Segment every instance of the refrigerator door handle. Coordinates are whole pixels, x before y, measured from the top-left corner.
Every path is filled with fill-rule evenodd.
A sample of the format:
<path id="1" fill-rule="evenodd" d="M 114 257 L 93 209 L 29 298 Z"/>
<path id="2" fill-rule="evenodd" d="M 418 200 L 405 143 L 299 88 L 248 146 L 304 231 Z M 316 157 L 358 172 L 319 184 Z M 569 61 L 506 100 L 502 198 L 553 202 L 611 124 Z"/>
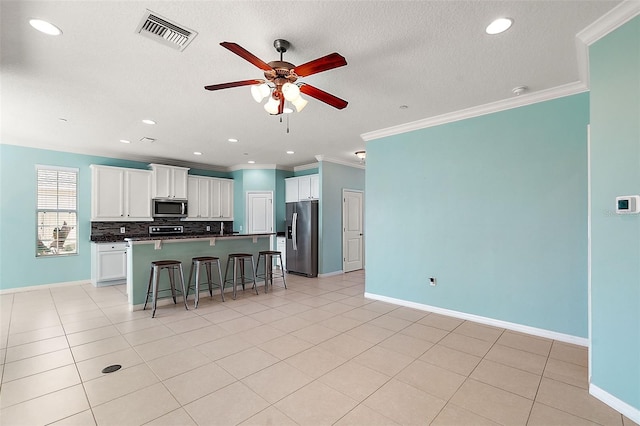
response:
<path id="1" fill-rule="evenodd" d="M 294 212 L 292 216 L 292 240 L 293 250 L 297 252 L 297 212 Z"/>

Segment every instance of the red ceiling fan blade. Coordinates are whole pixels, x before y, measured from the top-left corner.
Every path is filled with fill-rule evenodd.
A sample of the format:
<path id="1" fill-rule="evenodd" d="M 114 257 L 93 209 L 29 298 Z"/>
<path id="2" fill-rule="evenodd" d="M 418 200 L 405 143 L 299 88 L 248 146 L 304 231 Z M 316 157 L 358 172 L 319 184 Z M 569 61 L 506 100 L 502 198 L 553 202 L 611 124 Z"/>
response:
<path id="1" fill-rule="evenodd" d="M 294 68 L 294 72 L 300 77 L 305 77 L 317 73 L 325 71 L 347 65 L 346 59 L 336 52 L 330 54 L 303 64 Z"/>
<path id="2" fill-rule="evenodd" d="M 306 94 L 330 105 L 338 109 L 343 109 L 347 106 L 348 102 L 324 91 L 313 86 L 306 84 L 302 84 L 300 87 L 300 92 Z"/>
<path id="3" fill-rule="evenodd" d="M 270 71 L 273 69 L 269 65 L 236 43 L 230 42 L 221 42 L 220 45 L 246 60 L 264 71 Z"/>
<path id="4" fill-rule="evenodd" d="M 247 80 L 225 83 L 205 86 L 204 88 L 211 91 L 223 89 L 243 86 L 261 84 L 265 82 L 264 80 L 255 79 L 251 80 Z"/>

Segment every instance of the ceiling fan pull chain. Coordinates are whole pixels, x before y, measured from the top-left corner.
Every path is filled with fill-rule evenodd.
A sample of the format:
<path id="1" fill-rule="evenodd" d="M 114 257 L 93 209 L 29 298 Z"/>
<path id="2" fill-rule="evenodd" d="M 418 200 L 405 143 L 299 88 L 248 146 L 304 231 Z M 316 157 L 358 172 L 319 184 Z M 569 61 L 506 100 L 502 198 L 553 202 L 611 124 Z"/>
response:
<path id="1" fill-rule="evenodd" d="M 292 114 L 287 114 L 287 124 L 286 133 L 289 134 L 289 116 Z"/>

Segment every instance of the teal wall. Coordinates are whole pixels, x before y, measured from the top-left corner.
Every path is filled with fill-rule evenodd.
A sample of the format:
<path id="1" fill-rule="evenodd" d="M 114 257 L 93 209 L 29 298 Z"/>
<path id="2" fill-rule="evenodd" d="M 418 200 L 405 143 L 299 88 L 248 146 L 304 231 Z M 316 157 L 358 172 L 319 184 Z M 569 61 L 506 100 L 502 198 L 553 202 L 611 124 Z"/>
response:
<path id="1" fill-rule="evenodd" d="M 589 96 L 585 93 L 367 142 L 367 163 L 365 209 L 366 237 L 367 292 L 586 338 L 588 334 L 587 322 L 587 128 L 589 117 Z M 428 285 L 429 276 L 438 278 L 438 286 Z"/>
<path id="2" fill-rule="evenodd" d="M 232 178 L 232 173 L 228 172 L 216 171 L 200 169 L 192 168 L 188 171 L 189 175 L 205 176 L 209 177 L 228 178 Z"/>
<path id="3" fill-rule="evenodd" d="M 291 175 L 295 177 L 301 176 L 305 176 L 308 175 L 315 174 L 319 173 L 319 168 L 310 168 L 312 169 L 308 169 L 296 171 Z M 292 176 L 287 176 L 290 177 Z"/>
<path id="4" fill-rule="evenodd" d="M 318 251 L 319 274 L 326 274 L 343 270 L 342 237 L 342 211 L 343 189 L 365 190 L 365 170 L 324 161 L 319 166 L 320 188 L 319 217 L 319 231 L 320 235 Z"/>
<path id="5" fill-rule="evenodd" d="M 591 327 L 592 383 L 615 397 L 640 410 L 640 215 L 615 215 L 615 196 L 640 194 L 640 16 L 631 21 L 592 45 L 589 49 L 591 89 L 591 260 Z"/>
<path id="6" fill-rule="evenodd" d="M 285 189 L 285 178 L 292 177 L 293 173 L 289 171 L 280 170 L 276 170 L 276 194 L 274 199 L 275 207 L 275 216 L 276 232 L 286 232 L 286 212 Z"/>
<path id="7" fill-rule="evenodd" d="M 96 164 L 143 169 L 147 169 L 149 164 L 145 163 L 37 149 L 0 144 L 0 290 L 46 284 L 84 280 L 89 280 L 91 273 L 90 236 L 91 194 L 91 179 L 90 164 Z M 78 191 L 78 254 L 72 256 L 35 258 L 36 225 L 36 164 L 79 168 Z"/>

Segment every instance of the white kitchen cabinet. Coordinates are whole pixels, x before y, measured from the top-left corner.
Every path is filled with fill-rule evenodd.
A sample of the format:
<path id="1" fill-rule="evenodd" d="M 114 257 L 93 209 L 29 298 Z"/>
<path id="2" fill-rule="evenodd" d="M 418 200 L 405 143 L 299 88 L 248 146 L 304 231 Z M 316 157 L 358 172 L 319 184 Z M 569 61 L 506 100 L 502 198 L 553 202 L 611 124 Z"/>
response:
<path id="1" fill-rule="evenodd" d="M 233 220 L 233 180 L 229 179 L 224 179 L 212 178 L 212 200 L 211 204 L 212 208 L 212 218 L 215 220 L 224 220 L 229 221 Z"/>
<path id="2" fill-rule="evenodd" d="M 113 243 L 92 243 L 92 284 L 97 287 L 111 285 L 123 284 L 126 282 L 127 266 L 127 243 L 123 242 L 117 242 Z"/>
<path id="3" fill-rule="evenodd" d="M 318 174 L 313 174 L 315 175 L 310 175 L 310 198 L 313 199 L 319 199 L 320 197 L 319 176 Z"/>
<path id="4" fill-rule="evenodd" d="M 233 180 L 198 176 L 189 176 L 188 181 L 188 220 L 204 220 L 227 221 L 233 220 Z"/>
<path id="5" fill-rule="evenodd" d="M 318 199 L 320 198 L 319 189 L 319 174 L 312 174 L 314 175 L 309 175 L 285 179 L 285 202 L 293 202 Z"/>
<path id="6" fill-rule="evenodd" d="M 92 175 L 92 188 L 91 197 L 92 201 L 91 216 L 91 221 L 152 221 L 151 208 L 151 201 L 152 171 L 107 166 L 91 165 Z"/>
<path id="7" fill-rule="evenodd" d="M 285 200 L 288 204 L 288 202 L 295 202 L 299 201 L 299 197 L 298 193 L 299 189 L 299 180 L 296 178 L 289 178 L 285 180 Z"/>
<path id="8" fill-rule="evenodd" d="M 276 250 L 281 252 L 282 260 L 282 270 L 286 271 L 286 237 L 282 236 L 278 236 L 276 239 Z M 277 264 L 276 267 L 278 266 Z"/>
<path id="9" fill-rule="evenodd" d="M 188 172 L 188 168 L 155 164 L 150 164 L 153 174 L 152 198 L 164 198 L 187 199 Z"/>
<path id="10" fill-rule="evenodd" d="M 188 219 L 193 220 L 209 220 L 211 217 L 211 179 L 206 177 L 188 176 L 188 189 L 187 193 L 188 207 Z"/>

